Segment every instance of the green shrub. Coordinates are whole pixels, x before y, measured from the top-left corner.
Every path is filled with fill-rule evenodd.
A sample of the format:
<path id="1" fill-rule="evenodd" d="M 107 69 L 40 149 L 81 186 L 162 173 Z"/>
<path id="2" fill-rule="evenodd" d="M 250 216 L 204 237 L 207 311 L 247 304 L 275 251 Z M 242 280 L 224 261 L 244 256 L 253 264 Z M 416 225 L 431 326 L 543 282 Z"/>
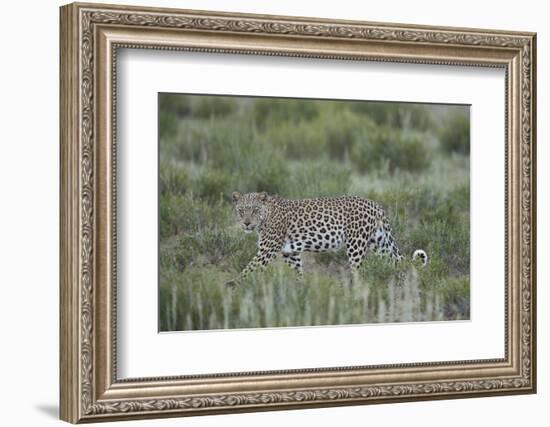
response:
<path id="1" fill-rule="evenodd" d="M 199 196 L 199 197 L 208 201 L 217 201 L 222 200 L 233 191 L 232 187 L 231 176 L 222 169 L 206 168 L 200 175 L 195 183 L 195 194 Z"/>
<path id="2" fill-rule="evenodd" d="M 191 234 L 206 228 L 211 228 L 214 223 L 221 227 L 232 223 L 232 209 L 228 202 L 220 201 L 213 203 L 209 203 L 194 197 L 192 193 L 178 194 L 166 193 L 159 196 L 159 229 L 161 239 L 180 234 Z"/>
<path id="3" fill-rule="evenodd" d="M 162 143 L 166 145 L 166 155 L 172 156 L 181 161 L 187 161 L 202 165 L 211 164 L 216 167 L 237 168 L 240 160 L 245 157 L 251 152 L 258 151 L 260 148 L 255 140 L 253 123 L 245 120 L 215 119 L 194 119 L 180 121 L 177 133 L 172 139 Z"/>
<path id="4" fill-rule="evenodd" d="M 182 212 L 185 205 L 185 197 L 179 194 L 165 193 L 167 194 L 161 194 L 159 198 L 159 231 L 161 240 L 174 234 L 178 234 L 184 225 L 185 217 L 181 215 Z"/>
<path id="5" fill-rule="evenodd" d="M 408 105 L 401 117 L 402 117 L 402 128 L 409 128 L 416 129 L 420 131 L 425 131 L 430 129 L 433 125 L 432 121 L 432 117 L 428 109 L 433 107 L 422 105 Z"/>
<path id="6" fill-rule="evenodd" d="M 173 114 L 175 117 L 182 118 L 186 117 L 190 115 L 192 110 L 191 106 L 192 102 L 192 98 L 188 96 L 182 96 L 181 94 L 163 93 L 159 93 L 159 106 L 160 112 L 165 113 Z"/>
<path id="7" fill-rule="evenodd" d="M 280 153 L 268 146 L 263 152 L 259 149 L 242 157 L 239 168 L 238 163 L 235 163 L 235 169 L 228 165 L 228 167 L 231 171 L 231 191 L 239 191 L 243 193 L 265 191 L 269 193 L 273 193 L 284 194 L 288 182 L 289 174 L 289 166 L 287 162 Z M 237 157 L 234 162 L 237 162 Z"/>
<path id="8" fill-rule="evenodd" d="M 320 114 L 313 119 L 296 121 L 271 122 L 271 126 L 266 128 L 264 135 L 267 142 L 282 150 L 287 158 L 292 160 L 305 159 L 330 158 L 339 162 L 346 161 L 352 148 L 373 125 L 369 119 L 358 115 L 345 108 L 339 109 L 325 107 Z"/>
<path id="9" fill-rule="evenodd" d="M 164 138 L 172 136 L 176 131 L 178 125 L 178 121 L 187 116 L 191 113 L 190 100 L 188 97 L 175 94 L 161 93 L 159 96 L 159 123 L 160 137 Z"/>
<path id="10" fill-rule="evenodd" d="M 245 173 L 240 182 L 239 188 L 243 188 L 248 192 L 256 192 L 265 191 L 272 194 L 276 193 L 284 195 L 288 184 L 289 167 L 287 162 L 279 155 L 275 153 L 270 154 L 267 150 L 266 155 L 257 157 L 254 165 L 248 165 L 249 174 Z"/>
<path id="11" fill-rule="evenodd" d="M 457 153 L 465 155 L 469 155 L 470 151 L 470 121 L 467 115 L 457 113 L 452 115 L 444 122 L 439 135 L 441 146 L 443 150 L 449 153 Z"/>
<path id="12" fill-rule="evenodd" d="M 230 266 L 229 261 L 237 251 L 241 250 L 245 234 L 233 232 L 233 228 L 228 226 L 224 227 L 219 227 L 212 224 L 212 228 L 206 228 L 202 231 L 191 234 L 177 236 L 173 239 L 168 244 L 161 247 L 160 259 L 162 267 L 167 269 L 174 268 L 182 272 L 186 269 L 192 266 L 215 265 L 221 268 Z"/>
<path id="13" fill-rule="evenodd" d="M 290 99 L 265 98 L 255 100 L 254 107 L 254 117 L 257 128 L 262 129 L 270 125 L 277 125 L 286 122 L 297 123 L 304 120 L 313 120 L 319 113 L 316 103 L 310 100 Z"/>
<path id="14" fill-rule="evenodd" d="M 445 282 L 440 291 L 442 294 L 443 315 L 445 319 L 466 319 L 470 318 L 470 285 L 469 276 L 457 278 L 450 278 Z"/>
<path id="15" fill-rule="evenodd" d="M 425 105 L 416 105 L 392 102 L 379 102 L 357 101 L 351 104 L 352 110 L 367 116 L 378 125 L 391 127 L 401 129 L 414 129 L 422 131 L 429 129 L 432 124 L 430 113 Z"/>
<path id="16" fill-rule="evenodd" d="M 185 169 L 170 162 L 161 162 L 159 168 L 159 190 L 160 194 L 165 194 L 169 193 L 174 194 L 184 194 L 189 189 L 191 184 L 187 173 Z"/>
<path id="17" fill-rule="evenodd" d="M 345 250 L 341 250 L 337 251 L 333 251 L 321 252 L 313 254 L 313 259 L 314 257 L 316 263 L 325 267 L 329 267 L 340 266 L 346 267 L 348 263 L 348 259 Z"/>
<path id="18" fill-rule="evenodd" d="M 294 162 L 289 164 L 287 176 L 283 194 L 287 197 L 296 198 L 331 196 L 345 195 L 348 191 L 350 181 L 351 171 L 343 165 L 326 160 L 322 161 L 310 161 Z"/>
<path id="19" fill-rule="evenodd" d="M 354 147 L 361 143 L 363 136 L 371 131 L 374 127 L 372 123 L 368 118 L 359 116 L 347 109 L 342 109 L 329 112 L 321 117 L 318 126 L 323 130 L 326 140 L 326 144 L 330 158 L 341 162 L 349 159 L 350 154 Z"/>
<path id="20" fill-rule="evenodd" d="M 385 127 L 377 127 L 364 134 L 361 143 L 355 145 L 351 153 L 351 160 L 360 172 L 364 173 L 372 169 L 376 169 L 380 170 L 387 169 L 392 175 L 397 169 L 411 172 L 420 172 L 428 168 L 431 163 L 431 158 L 430 153 L 420 137 L 414 135 L 410 135 Z"/>
<path id="21" fill-rule="evenodd" d="M 271 145 L 282 152 L 286 158 L 295 160 L 302 159 L 315 159 L 326 155 L 326 135 L 322 127 L 315 125 L 317 120 L 313 121 L 302 121 L 297 123 L 287 122 L 283 122 L 279 123 L 275 126 L 271 126 L 267 128 L 263 136 L 265 143 Z"/>
<path id="22" fill-rule="evenodd" d="M 238 105 L 235 99 L 231 97 L 213 96 L 201 96 L 203 95 L 192 98 L 192 114 L 194 118 L 202 118 L 206 119 L 219 118 L 233 114 L 237 111 Z"/>
<path id="23" fill-rule="evenodd" d="M 161 139 L 173 137 L 175 133 L 178 126 L 178 120 L 176 116 L 172 114 L 168 113 L 163 113 L 162 110 L 159 114 L 159 134 Z"/>
<path id="24" fill-rule="evenodd" d="M 174 236 L 173 238 L 164 240 L 159 248 L 159 262 L 160 272 L 163 274 L 174 272 L 183 273 L 192 263 L 195 256 L 194 251 L 194 247 L 188 243 L 193 238 L 190 236 L 182 235 L 180 236 Z"/>
<path id="25" fill-rule="evenodd" d="M 403 262 L 395 264 L 391 258 L 374 252 L 371 252 L 363 262 L 360 267 L 360 273 L 363 279 L 367 280 L 373 284 L 373 286 L 386 286 L 390 280 L 398 280 L 400 272 L 404 272 L 410 265 L 409 260 L 405 259 Z"/>
<path id="26" fill-rule="evenodd" d="M 176 130 L 169 135 L 161 136 L 161 159 L 189 162 L 199 164 L 205 163 L 207 154 L 210 136 L 214 131 L 206 120 L 192 120 L 184 119 L 177 122 Z"/>
<path id="27" fill-rule="evenodd" d="M 448 210 L 446 214 L 443 209 L 430 218 L 421 221 L 417 228 L 411 232 L 411 240 L 417 243 L 418 247 L 422 248 L 430 254 L 436 254 L 445 263 L 448 273 L 455 276 L 469 274 L 470 264 L 470 251 L 469 216 L 458 214 Z"/>

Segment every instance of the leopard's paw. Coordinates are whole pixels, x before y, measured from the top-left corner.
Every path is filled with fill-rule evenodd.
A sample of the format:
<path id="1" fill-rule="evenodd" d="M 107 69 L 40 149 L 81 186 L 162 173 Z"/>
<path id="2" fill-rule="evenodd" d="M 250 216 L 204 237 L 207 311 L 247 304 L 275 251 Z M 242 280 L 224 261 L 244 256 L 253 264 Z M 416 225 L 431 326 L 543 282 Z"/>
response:
<path id="1" fill-rule="evenodd" d="M 232 289 L 230 290 L 236 289 L 239 285 L 237 281 L 235 280 L 231 280 L 227 282 L 223 285 L 228 289 Z"/>

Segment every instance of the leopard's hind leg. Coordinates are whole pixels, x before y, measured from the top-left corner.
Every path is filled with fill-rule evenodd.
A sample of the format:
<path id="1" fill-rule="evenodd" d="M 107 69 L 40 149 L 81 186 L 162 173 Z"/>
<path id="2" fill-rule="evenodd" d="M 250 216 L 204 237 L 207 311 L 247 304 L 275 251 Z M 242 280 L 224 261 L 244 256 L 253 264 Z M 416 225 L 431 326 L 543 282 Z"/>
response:
<path id="1" fill-rule="evenodd" d="M 359 281 L 359 269 L 362 262 L 366 257 L 368 248 L 366 239 L 356 238 L 349 238 L 346 243 L 346 253 L 348 260 L 350 268 L 351 273 L 350 286 Z"/>
<path id="2" fill-rule="evenodd" d="M 395 263 L 403 259 L 403 257 L 393 235 L 392 229 L 386 216 L 384 216 L 378 220 L 377 226 L 370 235 L 367 244 L 368 248 L 378 253 L 390 256 Z"/>
<path id="3" fill-rule="evenodd" d="M 284 262 L 288 265 L 295 271 L 299 281 L 303 280 L 303 267 L 301 255 L 299 252 L 287 253 L 283 252 L 282 254 Z"/>

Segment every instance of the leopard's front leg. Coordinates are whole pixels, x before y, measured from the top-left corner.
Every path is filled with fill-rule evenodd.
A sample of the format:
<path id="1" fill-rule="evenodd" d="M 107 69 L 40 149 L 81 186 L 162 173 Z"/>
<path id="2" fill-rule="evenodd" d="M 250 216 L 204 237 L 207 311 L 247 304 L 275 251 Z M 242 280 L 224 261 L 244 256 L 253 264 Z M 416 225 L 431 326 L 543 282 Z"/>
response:
<path id="1" fill-rule="evenodd" d="M 254 257 L 243 270 L 240 275 L 242 279 L 246 278 L 248 275 L 258 268 L 263 268 L 267 266 L 277 255 L 277 251 L 269 249 L 261 248 Z"/>
<path id="2" fill-rule="evenodd" d="M 225 284 L 228 287 L 234 288 L 251 273 L 259 268 L 265 268 L 270 262 L 274 260 L 276 256 L 280 251 L 282 246 L 282 242 L 277 233 L 262 233 L 259 240 L 259 250 L 253 258 L 241 272 L 238 278 L 230 281 Z"/>

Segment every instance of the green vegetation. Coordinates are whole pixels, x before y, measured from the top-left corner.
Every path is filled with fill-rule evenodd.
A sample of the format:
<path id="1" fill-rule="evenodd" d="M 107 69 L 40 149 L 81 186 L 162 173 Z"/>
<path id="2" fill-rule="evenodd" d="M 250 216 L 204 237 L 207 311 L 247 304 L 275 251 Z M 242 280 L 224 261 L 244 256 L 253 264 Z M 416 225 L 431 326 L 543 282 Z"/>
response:
<path id="1" fill-rule="evenodd" d="M 440 137 L 442 148 L 447 151 L 459 153 L 465 155 L 469 155 L 470 151 L 470 127 L 469 116 L 465 114 L 456 114 L 447 118 L 443 123 L 440 133 Z"/>
<path id="2" fill-rule="evenodd" d="M 385 322 L 466 319 L 470 316 L 469 270 L 470 266 L 469 223 L 469 121 L 466 107 L 390 103 L 264 99 L 164 94 L 160 96 L 160 160 L 159 187 L 160 209 L 160 330 L 180 330 L 270 327 Z M 230 194 L 234 192 L 266 191 L 291 198 L 330 196 L 352 194 L 370 198 L 381 203 L 390 217 L 396 238 L 403 253 L 410 256 L 415 249 L 424 248 L 431 259 L 426 268 L 420 268 L 409 260 L 395 266 L 387 259 L 372 254 L 362 265 L 359 282 L 350 287 L 347 260 L 343 252 L 304 255 L 305 280 L 298 284 L 292 271 L 279 259 L 265 271 L 255 273 L 235 291 L 225 289 L 224 283 L 236 277 L 256 252 L 256 235 L 245 235 L 234 222 Z"/>

